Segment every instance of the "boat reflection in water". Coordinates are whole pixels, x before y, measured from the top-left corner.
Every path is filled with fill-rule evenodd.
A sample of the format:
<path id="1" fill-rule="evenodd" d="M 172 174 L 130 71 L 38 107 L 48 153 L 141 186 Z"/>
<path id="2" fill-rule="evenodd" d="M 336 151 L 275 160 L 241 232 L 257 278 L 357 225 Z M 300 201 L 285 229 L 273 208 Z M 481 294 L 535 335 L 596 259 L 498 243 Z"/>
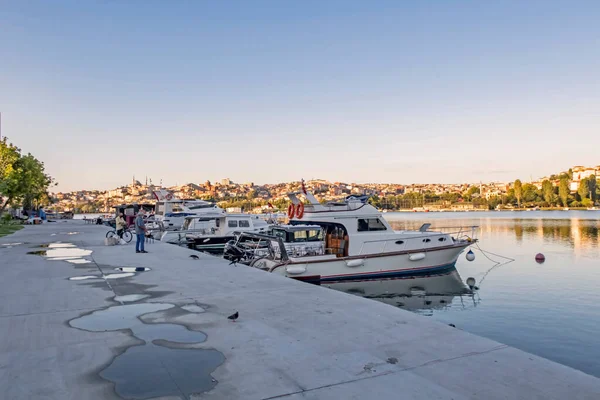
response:
<path id="1" fill-rule="evenodd" d="M 449 273 L 425 276 L 417 276 L 400 279 L 377 280 L 345 282 L 323 285 L 333 289 L 379 301 L 404 309 L 422 314 L 431 315 L 434 310 L 448 308 L 455 300 L 459 300 L 459 307 L 475 306 L 474 293 L 463 282 L 457 270 L 453 269 Z"/>

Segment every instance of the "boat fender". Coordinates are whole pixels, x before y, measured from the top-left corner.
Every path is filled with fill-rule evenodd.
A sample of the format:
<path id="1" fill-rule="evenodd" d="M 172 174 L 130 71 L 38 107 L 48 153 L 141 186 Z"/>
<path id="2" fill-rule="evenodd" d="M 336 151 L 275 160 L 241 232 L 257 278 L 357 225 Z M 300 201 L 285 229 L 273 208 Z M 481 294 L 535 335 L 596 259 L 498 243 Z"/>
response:
<path id="1" fill-rule="evenodd" d="M 412 261 L 417 261 L 425 259 L 426 255 L 425 253 L 416 253 L 409 255 L 409 260 Z"/>
<path id="2" fill-rule="evenodd" d="M 306 268 L 305 266 L 290 266 L 286 267 L 286 272 L 291 275 L 296 275 L 300 274 L 305 273 L 307 269 Z"/>
<path id="3" fill-rule="evenodd" d="M 346 261 L 346 265 L 349 267 L 357 267 L 362 266 L 365 264 L 365 260 L 363 259 L 354 259 L 356 260 L 352 260 Z"/>
<path id="4" fill-rule="evenodd" d="M 296 218 L 301 220 L 304 214 L 304 205 L 303 203 L 299 203 L 296 208 Z"/>
<path id="5" fill-rule="evenodd" d="M 295 206 L 294 204 L 290 204 L 288 207 L 288 218 L 291 219 L 294 217 L 295 213 Z"/>

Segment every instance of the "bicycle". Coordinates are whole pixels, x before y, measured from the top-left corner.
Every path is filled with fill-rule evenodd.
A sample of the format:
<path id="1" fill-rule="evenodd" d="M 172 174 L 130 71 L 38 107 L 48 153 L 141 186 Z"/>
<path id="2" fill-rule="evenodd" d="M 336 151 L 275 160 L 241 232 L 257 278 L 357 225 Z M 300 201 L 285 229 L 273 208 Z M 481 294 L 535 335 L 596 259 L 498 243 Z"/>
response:
<path id="1" fill-rule="evenodd" d="M 131 242 L 133 236 L 130 230 L 128 229 L 124 229 L 122 234 L 120 237 L 116 230 L 107 231 L 106 238 L 118 238 L 122 239 L 127 243 Z"/>

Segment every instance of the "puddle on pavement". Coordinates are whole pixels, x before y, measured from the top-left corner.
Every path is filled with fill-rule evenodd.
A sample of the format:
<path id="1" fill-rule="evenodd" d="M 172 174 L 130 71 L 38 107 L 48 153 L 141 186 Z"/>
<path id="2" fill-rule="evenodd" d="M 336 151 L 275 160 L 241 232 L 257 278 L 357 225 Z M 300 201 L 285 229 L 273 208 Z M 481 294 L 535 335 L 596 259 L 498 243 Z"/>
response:
<path id="1" fill-rule="evenodd" d="M 181 307 L 184 310 L 193 313 L 204 313 L 206 310 L 203 308 L 195 304 L 189 304 Z"/>
<path id="2" fill-rule="evenodd" d="M 117 270 L 125 272 L 142 272 L 149 271 L 152 269 L 145 267 L 119 267 L 114 269 Z"/>
<path id="3" fill-rule="evenodd" d="M 117 279 L 122 278 L 135 276 L 135 273 L 131 273 L 127 272 L 129 273 L 119 273 L 109 274 L 103 275 L 103 278 L 106 279 Z"/>
<path id="4" fill-rule="evenodd" d="M 117 394 L 124 398 L 143 399 L 165 396 L 187 396 L 211 390 L 217 383 L 210 374 L 225 361 L 224 355 L 216 350 L 206 349 L 171 348 L 167 343 L 200 343 L 206 341 L 206 335 L 201 332 L 188 330 L 185 326 L 167 323 L 143 323 L 139 317 L 145 314 L 172 309 L 175 305 L 166 303 L 143 303 L 110 307 L 70 321 L 69 326 L 89 331 L 100 332 L 129 329 L 135 337 L 144 341 L 144 345 L 131 347 L 115 358 L 111 364 L 100 373 L 101 377 L 114 383 Z"/>
<path id="5" fill-rule="evenodd" d="M 91 275 L 77 276 L 68 278 L 69 280 L 76 281 L 80 280 L 99 279 L 116 279 L 130 277 L 136 275 L 133 273 L 115 273 L 117 274 L 97 275 Z"/>
<path id="6" fill-rule="evenodd" d="M 146 294 L 132 294 L 128 295 L 114 296 L 114 301 L 123 303 L 134 302 L 150 297 L 150 295 Z"/>
<path id="7" fill-rule="evenodd" d="M 97 279 L 101 279 L 101 277 L 93 275 L 88 275 L 84 276 L 77 276 L 69 278 L 69 280 L 75 281 L 82 280 Z"/>
<path id="8" fill-rule="evenodd" d="M 39 250 L 28 252 L 27 254 L 42 256 L 46 257 L 48 260 L 57 261 L 66 261 L 73 264 L 84 264 L 92 262 L 83 258 L 83 257 L 92 255 L 92 250 L 87 250 L 76 247 L 73 243 L 67 243 L 56 242 L 56 243 L 41 244 L 33 247 L 44 248 L 47 250 Z"/>

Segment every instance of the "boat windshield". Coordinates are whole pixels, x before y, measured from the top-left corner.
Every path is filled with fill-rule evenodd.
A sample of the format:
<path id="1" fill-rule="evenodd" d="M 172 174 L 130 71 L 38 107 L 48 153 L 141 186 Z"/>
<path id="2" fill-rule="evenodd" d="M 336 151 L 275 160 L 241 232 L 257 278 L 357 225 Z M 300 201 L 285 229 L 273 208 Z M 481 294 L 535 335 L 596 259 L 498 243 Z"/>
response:
<path id="1" fill-rule="evenodd" d="M 273 236 L 281 238 L 284 242 L 288 243 L 307 242 L 317 242 L 323 240 L 323 231 L 319 229 L 299 230 L 295 229 L 292 231 L 281 229 L 273 229 Z"/>

